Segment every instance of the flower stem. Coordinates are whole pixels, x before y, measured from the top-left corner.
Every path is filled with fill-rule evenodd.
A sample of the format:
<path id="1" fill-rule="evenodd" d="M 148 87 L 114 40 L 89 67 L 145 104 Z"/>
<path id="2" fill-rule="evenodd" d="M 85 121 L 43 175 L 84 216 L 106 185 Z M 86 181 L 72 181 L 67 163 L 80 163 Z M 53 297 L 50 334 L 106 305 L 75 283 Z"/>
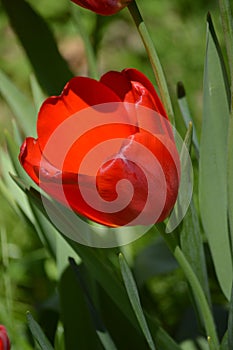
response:
<path id="1" fill-rule="evenodd" d="M 165 77 L 162 67 L 155 48 L 153 42 L 141 15 L 139 9 L 135 0 L 133 0 L 128 6 L 131 15 L 135 23 L 144 45 L 150 60 L 154 73 L 159 90 L 161 98 L 170 119 L 174 125 L 174 114 L 170 97 Z"/>
<path id="2" fill-rule="evenodd" d="M 192 290 L 195 297 L 196 302 L 199 304 L 199 308 L 202 314 L 202 318 L 204 323 L 205 328 L 208 342 L 210 350 L 219 350 L 219 342 L 214 321 L 213 316 L 211 311 L 206 297 L 199 281 L 192 268 L 181 249 L 174 238 L 172 234 L 168 234 L 164 233 L 164 230 L 161 225 L 156 225 L 164 239 L 167 245 L 172 252 L 175 258 L 179 264 L 183 271 L 190 285 Z"/>

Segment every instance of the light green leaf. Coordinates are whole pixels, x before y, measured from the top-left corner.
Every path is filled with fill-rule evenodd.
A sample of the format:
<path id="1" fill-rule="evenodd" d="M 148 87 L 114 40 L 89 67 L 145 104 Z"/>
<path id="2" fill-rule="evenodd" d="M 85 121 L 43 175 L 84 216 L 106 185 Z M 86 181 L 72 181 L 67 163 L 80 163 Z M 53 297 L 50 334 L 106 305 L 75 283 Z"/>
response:
<path id="1" fill-rule="evenodd" d="M 34 339 L 36 340 L 39 345 L 41 350 L 53 350 L 53 348 L 45 335 L 42 330 L 38 323 L 33 319 L 32 315 L 28 312 L 27 314 L 27 318 L 29 327 Z"/>
<path id="2" fill-rule="evenodd" d="M 38 113 L 41 106 L 46 97 L 41 88 L 35 76 L 33 75 L 31 75 L 30 78 L 31 88 L 34 102 L 35 108 L 37 112 Z"/>
<path id="3" fill-rule="evenodd" d="M 36 135 L 36 112 L 30 99 L 25 96 L 11 81 L 5 74 L 4 72 L 0 70 L 0 93 L 8 104 L 17 119 L 18 123 L 22 127 L 25 134 L 35 137 Z"/>
<path id="4" fill-rule="evenodd" d="M 233 147 L 233 108 L 232 106 L 231 116 L 229 125 L 228 136 L 228 177 L 227 181 L 228 187 L 228 211 L 229 225 L 231 237 L 231 241 L 233 241 L 233 151 L 232 153 Z"/>
<path id="5" fill-rule="evenodd" d="M 139 296 L 137 289 L 137 287 L 132 274 L 124 257 L 122 253 L 120 253 L 119 256 L 119 261 L 122 275 L 127 292 L 129 299 L 140 326 L 141 329 L 146 339 L 150 349 L 155 350 L 155 346 L 147 324 L 146 319 L 143 312 Z"/>
<path id="6" fill-rule="evenodd" d="M 203 122 L 200 149 L 200 164 L 199 187 L 200 212 L 204 229 L 207 236 L 218 280 L 222 290 L 229 301 L 232 282 L 232 260 L 228 230 L 227 208 L 227 142 L 229 118 L 229 107 L 224 74 L 222 68 L 222 62 L 219 56 L 216 44 L 216 39 L 212 24 L 208 21 L 207 30 L 207 44 L 204 77 Z"/>

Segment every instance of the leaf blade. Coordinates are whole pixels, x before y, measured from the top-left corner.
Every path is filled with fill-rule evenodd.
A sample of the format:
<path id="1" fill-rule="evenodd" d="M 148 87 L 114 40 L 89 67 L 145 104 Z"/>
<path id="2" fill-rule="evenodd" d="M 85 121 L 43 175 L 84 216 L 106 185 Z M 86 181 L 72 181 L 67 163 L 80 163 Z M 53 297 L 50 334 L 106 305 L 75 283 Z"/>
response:
<path id="1" fill-rule="evenodd" d="M 228 232 L 227 211 L 227 137 L 229 118 L 229 106 L 224 73 L 222 69 L 222 63 L 216 45 L 216 39 L 213 34 L 213 28 L 208 22 L 207 33 L 207 43 L 206 58 L 204 76 L 203 120 L 200 150 L 199 204 L 201 216 L 204 229 L 207 236 L 219 283 L 223 292 L 229 301 L 232 281 L 232 259 Z M 224 251 L 224 259 L 222 259 L 222 251 Z"/>

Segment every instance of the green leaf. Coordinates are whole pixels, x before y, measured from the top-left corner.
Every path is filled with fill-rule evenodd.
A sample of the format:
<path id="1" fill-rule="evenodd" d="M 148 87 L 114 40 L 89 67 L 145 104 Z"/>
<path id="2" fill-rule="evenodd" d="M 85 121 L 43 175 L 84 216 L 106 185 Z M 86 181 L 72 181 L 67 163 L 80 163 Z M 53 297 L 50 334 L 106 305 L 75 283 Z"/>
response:
<path id="1" fill-rule="evenodd" d="M 134 271 L 137 283 L 140 286 L 146 282 L 149 279 L 157 275 L 165 274 L 170 272 L 177 268 L 178 265 L 172 254 L 164 242 L 164 240 L 158 239 L 153 243 L 152 243 L 143 249 L 136 257 L 134 267 Z"/>
<path id="2" fill-rule="evenodd" d="M 227 181 L 228 189 L 227 187 L 228 193 L 228 211 L 229 225 L 231 237 L 231 241 L 233 241 L 233 151 L 232 153 L 233 147 L 233 105 L 232 108 L 229 126 L 228 135 L 228 177 Z"/>
<path id="3" fill-rule="evenodd" d="M 228 348 L 229 350 L 233 348 L 233 289 L 232 287 L 231 295 L 230 306 L 229 310 L 228 327 L 228 338 L 227 336 L 228 342 Z"/>
<path id="4" fill-rule="evenodd" d="M 15 201 L 17 204 L 29 219 L 32 223 L 33 221 L 33 216 L 25 194 L 21 191 L 17 184 L 15 183 L 10 175 L 10 173 L 14 173 L 15 171 L 11 161 L 6 153 L 2 150 L 0 153 L 0 160 L 1 170 L 2 174 L 1 175 L 3 179 L 4 185 L 4 187 L 2 183 L 2 187 L 5 188 L 6 199 L 8 197 L 10 201 L 10 202 Z"/>
<path id="5" fill-rule="evenodd" d="M 193 127 L 192 134 L 193 145 L 194 145 L 197 158 L 199 158 L 199 143 L 198 141 L 196 129 L 194 124 L 188 104 L 186 96 L 186 93 L 183 85 L 180 81 L 177 85 L 177 90 L 178 102 L 181 113 L 185 124 L 187 129 L 188 129 L 190 121 L 191 122 Z"/>
<path id="6" fill-rule="evenodd" d="M 9 17 L 12 26 L 26 52 L 31 63 L 39 83 L 44 90 L 50 95 L 59 94 L 67 82 L 72 76 L 67 64 L 59 53 L 54 37 L 48 26 L 42 17 L 38 15 L 26 1 L 22 0 L 2 0 L 3 6 Z"/>
<path id="7" fill-rule="evenodd" d="M 36 340 L 39 345 L 41 350 L 53 350 L 53 348 L 45 335 L 42 330 L 38 323 L 33 319 L 32 315 L 28 312 L 27 314 L 27 318 L 29 327 L 34 339 Z"/>
<path id="8" fill-rule="evenodd" d="M 137 320 L 129 302 L 126 291 L 121 282 L 117 276 L 116 269 L 115 267 L 105 254 L 102 254 L 102 250 L 100 249 L 93 248 L 79 244 L 72 240 L 62 234 L 63 237 L 66 241 L 74 250 L 82 260 L 86 267 L 93 275 L 107 294 L 119 309 L 131 323 L 134 328 L 134 332 L 138 332 L 141 333 Z M 52 209 L 57 221 L 59 218 L 68 227 L 70 223 L 69 220 L 68 209 L 64 208 L 59 210 L 59 204 L 55 206 L 52 201 L 45 197 L 42 199 L 43 195 L 38 193 L 35 189 L 26 189 L 26 192 L 32 202 L 46 219 L 50 220 L 43 205 L 47 201 L 49 201 L 49 205 Z M 170 336 L 160 327 L 159 322 L 147 316 L 148 322 L 153 332 L 153 338 L 159 349 L 168 350 L 180 350 L 180 348 Z"/>
<path id="9" fill-rule="evenodd" d="M 79 348 L 82 349 L 101 349 L 100 343 L 94 328 L 85 299 L 83 292 L 79 285 L 76 281 L 75 275 L 70 266 L 64 271 L 64 272 L 60 280 L 59 285 L 59 290 L 61 309 L 61 316 L 64 328 L 65 340 L 65 349 L 75 350 Z"/>
<path id="10" fill-rule="evenodd" d="M 181 147 L 180 156 L 181 171 L 178 197 L 174 208 L 170 216 L 166 226 L 166 233 L 171 233 L 180 223 L 184 217 L 190 204 L 191 199 L 192 195 L 193 185 L 193 172 L 192 165 L 189 153 L 190 151 L 192 140 L 192 135 L 193 127 L 191 122 L 190 122 L 183 142 Z"/>
<path id="11" fill-rule="evenodd" d="M 31 87 L 34 103 L 37 113 L 38 113 L 41 106 L 46 97 L 45 96 L 35 76 L 33 75 L 31 75 L 30 78 Z"/>
<path id="12" fill-rule="evenodd" d="M 26 97 L 11 81 L 0 69 L 0 93 L 8 104 L 17 119 L 18 123 L 22 127 L 25 134 L 35 137 L 36 135 L 36 112 L 29 98 Z"/>
<path id="13" fill-rule="evenodd" d="M 220 350 L 231 350 L 228 346 L 228 331 L 226 331 L 224 335 L 220 346 Z"/>
<path id="14" fill-rule="evenodd" d="M 199 187 L 200 212 L 204 229 L 207 236 L 218 280 L 222 290 L 229 301 L 230 296 L 232 281 L 232 259 L 228 232 L 227 205 L 227 142 L 229 118 L 229 109 L 228 98 L 222 64 L 216 45 L 216 38 L 214 38 L 213 26 L 208 21 L 207 32 L 207 44 L 204 77 L 203 122 L 200 149 L 200 164 Z M 222 253 L 224 251 L 224 260 Z"/>
<path id="15" fill-rule="evenodd" d="M 74 260 L 70 258 L 69 260 L 77 279 L 85 297 L 85 300 L 94 326 L 97 334 L 101 343 L 106 350 L 116 350 L 116 347 L 101 318 L 95 307 L 93 302 L 87 285 L 85 282 L 85 280 L 82 275 L 82 271 L 80 267 L 78 267 Z"/>
<path id="16" fill-rule="evenodd" d="M 208 278 L 205 258 L 203 245 L 203 241 L 198 217 L 195 206 L 193 201 L 192 201 L 189 208 L 187 213 L 184 219 L 180 236 L 180 241 L 182 250 L 196 275 L 197 276 L 202 287 L 210 304 L 210 293 L 208 283 Z"/>
<path id="17" fill-rule="evenodd" d="M 141 329 L 146 339 L 150 349 L 155 350 L 155 346 L 147 324 L 146 319 L 143 312 L 139 296 L 137 289 L 137 287 L 132 274 L 122 253 L 120 253 L 119 256 L 119 261 L 122 275 L 129 299 L 140 326 Z"/>

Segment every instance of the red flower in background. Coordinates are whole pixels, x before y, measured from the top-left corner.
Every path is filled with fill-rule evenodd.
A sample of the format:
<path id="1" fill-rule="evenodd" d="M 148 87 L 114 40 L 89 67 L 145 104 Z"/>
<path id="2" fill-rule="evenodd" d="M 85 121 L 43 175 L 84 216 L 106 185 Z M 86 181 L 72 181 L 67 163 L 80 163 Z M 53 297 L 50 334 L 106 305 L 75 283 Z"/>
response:
<path id="1" fill-rule="evenodd" d="M 103 15 L 112 15 L 118 12 L 129 4 L 132 0 L 71 0 L 75 3 L 98 14 Z"/>
<path id="2" fill-rule="evenodd" d="M 120 72 L 111 71 L 107 73 L 98 81 L 84 77 L 75 77 L 68 82 L 61 95 L 48 98 L 43 104 L 39 113 L 37 127 L 38 139 L 27 138 L 21 148 L 19 158 L 22 165 L 30 177 L 46 192 L 52 197 L 70 207 L 79 214 L 101 224 L 114 227 L 130 224 L 151 224 L 163 220 L 168 216 L 176 201 L 179 184 L 179 159 L 169 121 L 159 98 L 152 84 L 143 74 L 134 69 L 127 69 Z M 97 149 L 87 166 L 83 166 L 83 161 L 86 156 Z M 112 210 L 108 207 L 118 199 L 119 203 Z M 144 211 L 144 215 L 138 222 L 133 221 Z M 121 180 L 128 180 L 124 184 Z M 118 197 L 119 192 L 124 194 Z M 99 197 L 96 201 L 96 192 Z M 83 194 L 87 196 L 88 202 Z"/>
<path id="3" fill-rule="evenodd" d="M 0 350 L 10 350 L 10 343 L 7 333 L 6 328 L 2 325 L 0 325 Z"/>

